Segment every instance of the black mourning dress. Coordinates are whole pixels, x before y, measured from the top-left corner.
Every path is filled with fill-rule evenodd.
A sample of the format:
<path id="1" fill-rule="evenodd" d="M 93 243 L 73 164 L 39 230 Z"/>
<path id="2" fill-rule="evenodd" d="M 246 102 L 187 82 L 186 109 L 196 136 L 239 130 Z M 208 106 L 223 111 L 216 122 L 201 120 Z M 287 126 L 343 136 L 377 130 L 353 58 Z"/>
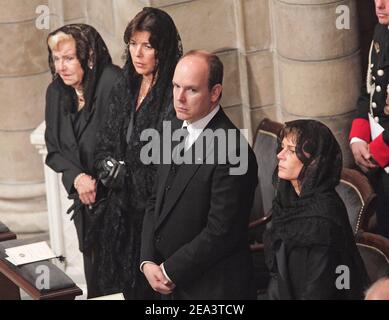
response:
<path id="1" fill-rule="evenodd" d="M 362 299 L 364 291 L 368 282 L 367 274 L 362 260 L 357 249 L 345 206 L 334 189 L 339 182 L 342 166 L 342 157 L 340 148 L 332 134 L 325 126 L 318 122 L 309 120 L 299 120 L 292 123 L 301 131 L 300 143 L 296 145 L 304 145 L 304 150 L 312 154 L 310 162 L 305 165 L 300 195 L 298 196 L 290 182 L 280 179 L 277 188 L 277 195 L 273 203 L 272 213 L 273 217 L 270 229 L 265 232 L 264 238 L 266 263 L 271 273 L 271 277 L 268 293 L 270 299 Z M 349 271 L 349 277 L 344 272 L 344 265 Z M 346 276 L 346 282 L 341 278 L 337 278 L 342 275 Z"/>
<path id="2" fill-rule="evenodd" d="M 96 233 L 100 251 L 96 258 L 99 262 L 99 279 L 98 284 L 100 292 L 107 294 L 118 292 L 123 292 L 127 299 L 153 299 L 156 295 L 149 285 L 145 277 L 139 270 L 140 262 L 140 246 L 142 226 L 146 203 L 151 193 L 157 166 L 153 164 L 144 165 L 140 156 L 142 148 L 149 142 L 141 140 L 142 131 L 146 129 L 154 129 L 162 135 L 163 121 L 171 120 L 175 114 L 172 101 L 172 86 L 170 82 L 167 86 L 158 80 L 136 111 L 136 104 L 140 87 L 141 77 L 136 77 L 132 83 L 127 78 L 115 88 L 115 92 L 109 105 L 109 113 L 107 117 L 107 124 L 99 136 L 99 143 L 96 155 L 97 163 L 108 156 L 124 161 L 126 165 L 127 175 L 116 183 L 115 187 L 110 189 L 105 210 L 102 212 Z"/>
<path id="3" fill-rule="evenodd" d="M 84 107 L 78 112 L 78 103 L 75 91 L 72 87 L 65 85 L 61 78 L 55 73 L 55 69 L 51 54 L 49 58 L 53 79 L 47 90 L 46 97 L 46 109 L 45 116 L 46 124 L 45 139 L 48 152 L 46 159 L 46 164 L 55 171 L 61 173 L 63 184 L 70 198 L 74 200 L 72 218 L 75 224 L 79 243 L 79 248 L 83 253 L 85 274 L 88 291 L 88 297 L 94 297 L 99 295 L 95 288 L 96 276 L 94 258 L 96 248 L 95 243 L 86 241 L 87 235 L 93 227 L 93 221 L 90 209 L 82 204 L 74 187 L 74 179 L 81 173 L 85 173 L 97 179 L 96 172 L 94 168 L 94 156 L 97 132 L 103 125 L 106 119 L 107 107 L 112 89 L 122 76 L 121 68 L 113 65 L 107 48 L 103 40 L 94 28 L 83 24 L 70 24 L 53 32 L 61 31 L 72 36 L 82 44 L 82 49 L 86 53 L 93 53 L 88 61 L 80 61 L 84 74 L 83 85 L 85 101 Z"/>

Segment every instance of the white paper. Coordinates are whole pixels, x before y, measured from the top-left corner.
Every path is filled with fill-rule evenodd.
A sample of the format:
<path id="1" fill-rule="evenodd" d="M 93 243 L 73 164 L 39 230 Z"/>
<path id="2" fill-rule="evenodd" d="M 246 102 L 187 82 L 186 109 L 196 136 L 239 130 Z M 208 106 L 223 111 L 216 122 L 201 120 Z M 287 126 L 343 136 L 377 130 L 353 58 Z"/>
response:
<path id="1" fill-rule="evenodd" d="M 51 249 L 45 241 L 21 246 L 6 249 L 5 252 L 9 258 L 6 258 L 8 261 L 17 266 L 34 262 L 39 261 L 51 259 L 56 257 Z"/>
<path id="2" fill-rule="evenodd" d="M 88 299 L 89 300 L 125 300 L 123 293 L 117 293 L 119 294 L 115 294 L 104 296 Z"/>

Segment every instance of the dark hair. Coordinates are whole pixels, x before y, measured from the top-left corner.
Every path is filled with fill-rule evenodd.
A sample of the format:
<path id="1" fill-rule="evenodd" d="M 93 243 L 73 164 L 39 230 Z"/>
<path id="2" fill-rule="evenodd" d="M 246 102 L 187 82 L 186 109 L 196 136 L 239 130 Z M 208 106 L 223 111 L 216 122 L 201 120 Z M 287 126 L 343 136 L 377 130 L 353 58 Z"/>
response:
<path id="1" fill-rule="evenodd" d="M 132 36 L 136 32 L 146 31 L 150 33 L 150 37 L 149 42 L 156 52 L 156 64 L 154 72 L 153 70 L 154 77 L 158 74 L 158 78 L 163 78 L 170 82 L 173 76 L 176 64 L 182 55 L 182 47 L 181 40 L 173 20 L 167 13 L 160 9 L 149 7 L 145 7 L 142 11 L 137 14 L 129 23 L 126 28 L 124 35 L 124 41 L 127 46 L 125 50 L 126 64 L 125 68 L 131 75 L 136 74 L 132 61 L 131 55 L 129 51 L 128 44 Z"/>
<path id="2" fill-rule="evenodd" d="M 206 51 L 198 50 L 192 50 L 188 52 L 180 59 L 182 59 L 189 56 L 196 56 L 203 57 L 206 61 L 208 65 L 208 86 L 210 92 L 216 84 L 218 84 L 222 85 L 223 83 L 224 69 L 223 64 L 220 59 L 216 54 L 210 53 Z"/>

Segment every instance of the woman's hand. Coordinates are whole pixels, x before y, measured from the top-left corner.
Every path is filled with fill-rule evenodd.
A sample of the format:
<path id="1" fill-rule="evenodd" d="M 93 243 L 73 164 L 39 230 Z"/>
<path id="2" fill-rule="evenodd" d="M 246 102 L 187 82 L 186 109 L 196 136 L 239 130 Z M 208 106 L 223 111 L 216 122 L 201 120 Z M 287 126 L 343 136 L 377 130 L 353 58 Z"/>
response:
<path id="1" fill-rule="evenodd" d="M 79 198 L 81 202 L 85 205 L 90 205 L 94 203 L 96 198 L 96 182 L 91 176 L 87 175 L 82 175 L 81 177 L 77 177 L 76 180 L 75 187 L 79 195 Z"/>

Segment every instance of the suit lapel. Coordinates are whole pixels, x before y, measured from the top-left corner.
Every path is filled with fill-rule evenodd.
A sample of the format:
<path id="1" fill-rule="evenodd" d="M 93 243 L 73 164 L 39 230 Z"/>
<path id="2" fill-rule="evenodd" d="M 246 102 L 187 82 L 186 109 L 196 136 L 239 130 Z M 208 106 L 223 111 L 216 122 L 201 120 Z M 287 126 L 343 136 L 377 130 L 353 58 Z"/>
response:
<path id="1" fill-rule="evenodd" d="M 156 214 L 157 213 L 156 217 L 159 218 L 160 214 L 162 203 L 164 197 L 167 180 L 170 171 L 171 165 L 161 165 L 160 178 L 161 184 L 160 182 L 159 188 L 157 194 L 155 209 Z"/>
<path id="2" fill-rule="evenodd" d="M 159 188 L 157 194 L 155 210 L 156 214 L 157 212 L 157 217 L 160 216 L 162 202 L 164 198 L 166 185 L 169 173 L 171 169 L 171 164 L 161 164 L 160 167 L 159 177 L 160 181 Z M 171 129 L 172 133 L 176 130 L 180 128 L 181 128 L 183 122 L 179 120 L 175 117 L 171 122 Z M 174 148 L 178 143 L 179 142 L 172 142 L 172 146 L 171 148 L 170 155 Z M 163 145 L 161 145 L 161 150 L 163 153 Z"/>
<path id="3" fill-rule="evenodd" d="M 61 142 L 61 145 L 66 145 L 69 151 L 66 150 L 62 148 L 64 152 L 70 152 L 72 158 L 76 157 L 78 163 L 81 163 L 79 155 L 79 148 L 77 140 L 74 133 L 73 125 L 70 113 L 69 113 L 65 115 L 65 120 L 63 123 L 64 131 L 61 132 L 66 132 L 66 137 L 59 137 Z"/>
<path id="4" fill-rule="evenodd" d="M 162 209 L 162 211 L 158 218 L 156 226 L 157 229 L 170 212 L 178 200 L 193 176 L 200 167 L 202 165 L 192 165 L 182 165 L 178 171 L 171 189 L 168 196 L 166 197 L 165 202 L 163 208 L 160 207 L 158 213 Z M 165 188 L 163 188 L 162 192 L 165 192 Z M 166 180 L 165 183 L 166 185 Z"/>
<path id="5" fill-rule="evenodd" d="M 85 130 L 90 122 L 95 111 L 96 107 L 95 102 L 96 104 L 96 95 L 93 100 L 92 105 L 90 109 L 85 109 L 82 114 L 83 120 L 80 124 L 80 129 L 79 127 L 80 132 L 79 136 L 79 140 L 81 140 L 81 138 Z"/>
<path id="6" fill-rule="evenodd" d="M 185 190 L 190 181 L 203 164 L 205 164 L 206 158 L 209 153 L 208 150 L 211 150 L 214 141 L 209 141 L 205 149 L 208 152 L 204 154 L 200 162 L 199 159 L 195 159 L 201 163 L 197 164 L 182 164 L 178 171 L 176 175 L 171 189 L 165 201 L 163 208 L 161 207 L 163 195 L 165 191 L 166 182 L 171 166 L 166 166 L 167 170 L 163 172 L 163 188 L 160 190 L 159 195 L 163 194 L 162 195 L 156 212 L 160 213 L 158 216 L 156 227 L 157 228 L 169 214 Z M 220 107 L 219 111 L 209 123 L 196 141 L 187 152 L 187 153 L 191 154 L 195 149 L 195 145 L 197 141 L 201 141 L 204 135 L 204 131 L 207 129 L 215 130 L 215 129 L 219 128 L 219 121 L 223 118 L 224 113 Z"/>

